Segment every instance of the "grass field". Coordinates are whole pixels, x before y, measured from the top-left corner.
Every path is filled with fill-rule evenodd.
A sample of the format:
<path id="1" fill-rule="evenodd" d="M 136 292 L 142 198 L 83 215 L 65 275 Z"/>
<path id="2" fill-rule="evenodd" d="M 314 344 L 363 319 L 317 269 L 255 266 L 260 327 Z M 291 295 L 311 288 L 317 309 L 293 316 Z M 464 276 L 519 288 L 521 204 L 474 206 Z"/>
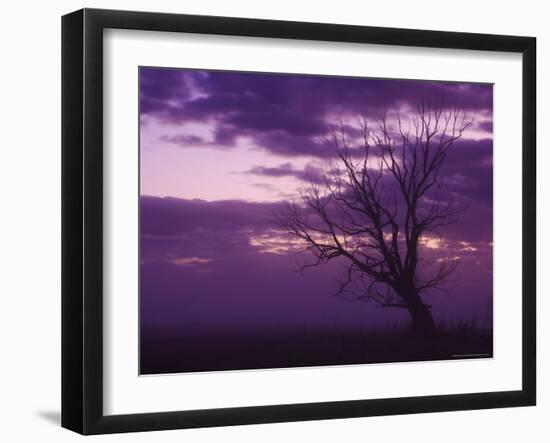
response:
<path id="1" fill-rule="evenodd" d="M 491 358 L 493 353 L 492 329 L 479 326 L 473 321 L 460 320 L 453 323 L 438 325 L 438 334 L 429 338 L 412 336 L 404 326 L 390 325 L 380 329 L 330 327 L 324 326 L 280 329 L 252 327 L 248 328 L 229 327 L 212 330 L 203 326 L 171 331 L 144 334 L 141 341 L 140 360 L 141 374 L 149 374 L 294 367 L 355 364 L 379 363 L 476 358 Z"/>

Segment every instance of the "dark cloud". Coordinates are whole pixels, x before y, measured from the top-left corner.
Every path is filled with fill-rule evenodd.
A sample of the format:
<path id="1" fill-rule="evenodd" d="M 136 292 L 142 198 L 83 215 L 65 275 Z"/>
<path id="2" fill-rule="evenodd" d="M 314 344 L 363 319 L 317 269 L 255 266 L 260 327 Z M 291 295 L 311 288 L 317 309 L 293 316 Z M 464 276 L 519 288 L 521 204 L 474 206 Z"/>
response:
<path id="1" fill-rule="evenodd" d="M 484 131 L 488 132 L 492 134 L 493 130 L 493 121 L 491 120 L 489 121 L 485 121 L 477 124 L 476 127 Z"/>
<path id="2" fill-rule="evenodd" d="M 245 173 L 251 174 L 262 175 L 270 177 L 296 176 L 296 174 L 300 172 L 293 167 L 291 163 L 284 163 L 277 167 L 264 167 L 258 166 L 253 168 Z"/>
<path id="3" fill-rule="evenodd" d="M 190 232 L 197 229 L 235 232 L 243 230 L 249 230 L 254 231 L 264 229 L 270 229 L 275 227 L 275 220 L 274 215 L 280 207 L 280 203 L 254 203 L 235 200 L 209 202 L 201 200 L 187 200 L 183 199 L 142 196 L 140 209 L 141 213 L 141 234 L 146 235 L 155 235 L 172 236 Z"/>
<path id="4" fill-rule="evenodd" d="M 466 199 L 470 201 L 474 201 L 492 208 L 493 198 L 493 174 L 492 169 L 493 147 L 493 142 L 489 139 L 476 141 L 468 140 L 459 140 L 451 148 L 448 153 L 447 158 L 442 169 L 442 180 L 444 184 L 450 191 L 461 195 Z"/>
<path id="5" fill-rule="evenodd" d="M 475 203 L 492 208 L 493 198 L 493 175 L 492 171 L 493 143 L 489 138 L 482 140 L 457 140 L 448 152 L 446 160 L 442 168 L 440 180 L 443 188 L 444 195 L 455 195 L 469 204 Z M 244 173 L 272 178 L 285 177 L 294 177 L 301 181 L 319 183 L 324 183 L 324 176 L 327 172 L 323 168 L 310 164 L 303 169 L 295 168 L 291 162 L 287 162 L 275 167 L 256 166 Z M 390 181 L 386 186 L 392 186 Z M 439 194 L 441 190 L 437 189 Z"/>
<path id="6" fill-rule="evenodd" d="M 272 153 L 289 157 L 306 155 L 316 157 L 326 158 L 335 156 L 335 151 L 333 146 L 324 138 L 319 139 L 292 134 L 288 132 L 279 130 L 260 133 L 256 135 L 255 143 L 260 147 L 267 150 Z"/>
<path id="7" fill-rule="evenodd" d="M 284 163 L 277 167 L 267 167 L 257 166 L 245 172 L 245 174 L 250 174 L 268 177 L 293 177 L 305 182 L 322 183 L 324 182 L 324 170 L 311 164 L 306 165 L 304 169 L 297 169 L 290 163 Z"/>
<path id="8" fill-rule="evenodd" d="M 203 145 L 209 143 L 201 137 L 191 134 L 179 134 L 172 136 L 161 136 L 161 140 L 186 147 L 197 146 Z"/>
<path id="9" fill-rule="evenodd" d="M 237 255 L 250 245 L 250 238 L 271 234 L 279 229 L 276 218 L 281 208 L 281 203 L 257 203 L 238 200 L 218 201 L 188 200 L 184 199 L 142 196 L 140 200 L 140 230 L 142 238 L 167 243 L 181 242 L 185 247 L 187 256 L 200 256 L 201 250 L 223 247 L 226 251 L 231 247 Z M 441 233 L 446 238 L 456 241 L 492 243 L 492 209 L 474 200 L 459 216 L 458 222 L 445 228 Z"/>
<path id="10" fill-rule="evenodd" d="M 327 128 L 325 124 L 319 119 L 314 119 L 301 115 L 286 113 L 277 113 L 266 111 L 257 112 L 236 113 L 227 117 L 226 122 L 230 124 L 245 130 L 249 129 L 255 131 L 283 131 L 293 135 L 304 136 L 320 134 L 326 132 Z"/>
<path id="11" fill-rule="evenodd" d="M 492 116 L 492 85 L 481 84 L 360 78 L 201 71 L 143 68 L 140 72 L 141 115 L 150 115 L 163 120 L 174 122 L 212 122 L 216 132 L 212 145 L 221 148 L 234 146 L 238 136 L 249 136 L 257 146 L 277 154 L 287 156 L 306 155 L 323 157 L 332 156 L 333 152 L 324 140 L 330 129 L 327 123 L 329 118 L 338 120 L 340 115 L 370 115 L 380 110 L 397 107 L 417 108 L 421 103 L 446 104 Z M 179 144 L 185 146 L 184 140 L 173 140 Z M 483 123 L 485 129 L 489 123 Z"/>
<path id="12" fill-rule="evenodd" d="M 179 103 L 189 99 L 189 90 L 184 79 L 190 74 L 179 70 L 171 69 L 149 68 L 141 68 L 139 80 L 140 84 L 140 111 L 142 115 L 161 113 L 169 113 L 172 107 L 171 102 L 176 96 Z"/>

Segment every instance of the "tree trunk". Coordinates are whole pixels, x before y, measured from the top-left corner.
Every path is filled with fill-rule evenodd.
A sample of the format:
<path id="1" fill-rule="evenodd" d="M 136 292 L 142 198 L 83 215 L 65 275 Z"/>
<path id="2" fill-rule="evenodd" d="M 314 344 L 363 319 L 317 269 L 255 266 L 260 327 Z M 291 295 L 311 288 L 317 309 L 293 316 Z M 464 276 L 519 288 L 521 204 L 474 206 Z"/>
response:
<path id="1" fill-rule="evenodd" d="M 420 304 L 413 307 L 409 307 L 409 311 L 411 315 L 412 321 L 412 330 L 413 334 L 421 336 L 431 336 L 435 335 L 435 325 L 432 314 L 429 307 L 424 304 L 421 301 Z"/>
<path id="2" fill-rule="evenodd" d="M 412 323 L 411 330 L 414 335 L 425 336 L 432 336 L 436 334 L 434 320 L 429 306 L 424 303 L 415 288 L 411 288 L 402 292 L 402 297 L 411 316 Z"/>

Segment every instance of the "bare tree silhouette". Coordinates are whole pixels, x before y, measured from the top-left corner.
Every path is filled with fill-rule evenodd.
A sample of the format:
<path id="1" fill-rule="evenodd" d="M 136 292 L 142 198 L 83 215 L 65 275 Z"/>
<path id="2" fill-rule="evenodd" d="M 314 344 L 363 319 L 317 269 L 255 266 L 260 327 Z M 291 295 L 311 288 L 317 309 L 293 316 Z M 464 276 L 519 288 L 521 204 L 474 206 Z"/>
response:
<path id="1" fill-rule="evenodd" d="M 422 298 L 429 289 L 442 289 L 459 263 L 453 259 L 440 258 L 430 264 L 420 256 L 424 242 L 437 237 L 439 228 L 456 222 L 459 211 L 451 193 L 446 190 L 441 171 L 449 150 L 474 121 L 461 110 L 423 104 L 404 118 L 399 111 L 379 113 L 374 119 L 361 118 L 357 127 L 361 136 L 350 140 L 349 131 L 342 122 L 333 132 L 330 141 L 336 152 L 336 161 L 327 171 L 300 190 L 300 199 L 287 203 L 278 216 L 279 225 L 305 245 L 314 259 L 300 264 L 301 271 L 337 259 L 344 263 L 344 271 L 336 294 L 349 300 L 360 300 L 374 303 L 378 306 L 408 309 L 412 320 L 412 331 L 417 334 L 432 335 L 435 329 L 431 308 Z"/>

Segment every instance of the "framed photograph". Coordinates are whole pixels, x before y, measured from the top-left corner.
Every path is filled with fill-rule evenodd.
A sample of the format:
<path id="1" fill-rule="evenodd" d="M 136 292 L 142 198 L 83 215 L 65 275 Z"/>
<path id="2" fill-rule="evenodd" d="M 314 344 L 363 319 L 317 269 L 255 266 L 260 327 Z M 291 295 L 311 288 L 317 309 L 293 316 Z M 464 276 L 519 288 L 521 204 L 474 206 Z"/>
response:
<path id="1" fill-rule="evenodd" d="M 536 296 L 535 75 L 535 38 L 233 18 L 84 9 L 62 17 L 62 157 L 63 163 L 62 426 L 83 434 L 93 434 L 536 405 L 535 317 Z"/>

